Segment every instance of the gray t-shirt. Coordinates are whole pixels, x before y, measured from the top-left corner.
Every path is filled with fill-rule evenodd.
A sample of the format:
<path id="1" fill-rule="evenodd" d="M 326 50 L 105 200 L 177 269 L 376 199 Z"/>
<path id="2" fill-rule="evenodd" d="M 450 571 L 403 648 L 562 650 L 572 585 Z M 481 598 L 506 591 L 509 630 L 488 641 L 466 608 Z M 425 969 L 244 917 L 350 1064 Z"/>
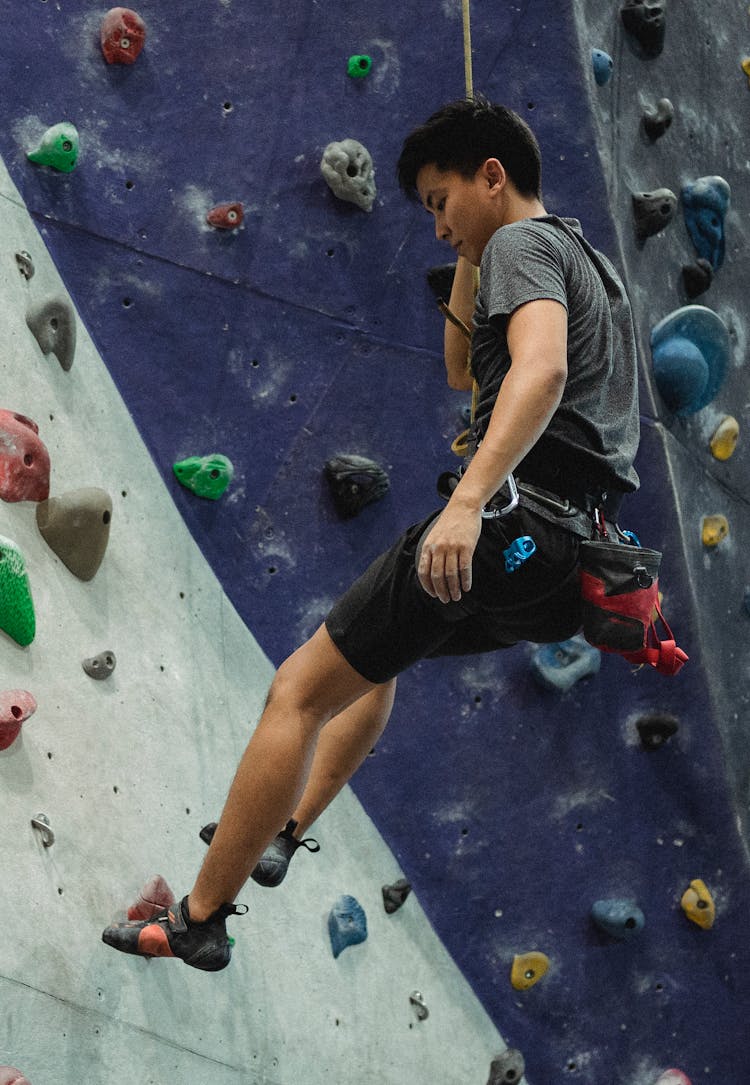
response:
<path id="1" fill-rule="evenodd" d="M 511 364 L 506 335 L 507 318 L 521 305 L 536 299 L 554 299 L 568 311 L 568 375 L 562 399 L 544 434 L 517 468 L 518 478 L 544 486 L 567 497 L 566 492 L 633 491 L 640 485 L 633 464 L 639 441 L 639 420 L 636 348 L 630 306 L 624 287 L 612 264 L 584 240 L 578 220 L 547 216 L 510 223 L 496 231 L 486 246 L 481 263 L 480 285 L 476 300 L 472 346 L 472 371 L 480 389 L 474 429 L 479 440 L 485 431 L 501 384 Z"/>

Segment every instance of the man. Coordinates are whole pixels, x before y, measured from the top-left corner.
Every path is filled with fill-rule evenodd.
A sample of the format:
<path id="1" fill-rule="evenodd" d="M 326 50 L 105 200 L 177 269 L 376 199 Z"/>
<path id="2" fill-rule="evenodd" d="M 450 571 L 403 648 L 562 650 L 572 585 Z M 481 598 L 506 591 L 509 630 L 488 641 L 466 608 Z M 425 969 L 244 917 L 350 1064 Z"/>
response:
<path id="1" fill-rule="evenodd" d="M 397 674 L 420 658 L 497 650 L 523 640 L 549 642 L 570 638 L 581 625 L 577 559 L 580 540 L 591 536 L 594 510 L 639 484 L 632 465 L 638 442 L 637 372 L 630 306 L 613 266 L 584 241 L 577 221 L 548 215 L 540 198 L 541 157 L 534 135 L 516 113 L 478 98 L 450 103 L 407 137 L 398 165 L 399 184 L 434 217 L 437 237 L 450 243 L 459 257 L 450 301 L 457 317 L 474 322 L 470 374 L 465 343 L 452 323 L 446 326 L 446 364 L 449 383 L 456 388 L 479 387 L 471 457 L 442 511 L 408 529 L 335 604 L 324 625 L 278 669 L 260 722 L 238 767 L 222 816 L 195 886 L 180 904 L 148 921 L 114 925 L 103 932 L 106 943 L 127 953 L 180 957 L 193 967 L 218 971 L 231 959 L 224 919 L 238 911 L 232 903 L 250 875 L 278 885 L 303 833 L 348 780 L 381 734 L 391 711 Z M 530 535 L 536 548 L 520 565 L 506 567 L 503 551 Z M 514 508 L 505 480 L 517 471 L 522 501 Z M 480 289 L 474 304 L 472 267 L 481 265 Z"/>

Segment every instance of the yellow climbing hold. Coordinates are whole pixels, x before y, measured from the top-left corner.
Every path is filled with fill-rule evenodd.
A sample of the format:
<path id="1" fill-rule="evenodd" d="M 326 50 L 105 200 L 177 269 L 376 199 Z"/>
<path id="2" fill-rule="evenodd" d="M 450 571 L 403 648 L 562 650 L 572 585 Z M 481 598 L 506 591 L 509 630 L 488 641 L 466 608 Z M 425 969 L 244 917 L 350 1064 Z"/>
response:
<path id="1" fill-rule="evenodd" d="M 715 907 L 713 899 L 704 882 L 699 879 L 694 879 L 681 898 L 681 905 L 688 918 L 703 929 L 710 929 L 713 925 L 715 918 Z"/>
<path id="2" fill-rule="evenodd" d="M 715 547 L 729 534 L 729 527 L 727 519 L 724 515 L 718 514 L 705 516 L 703 519 L 701 532 L 703 545 L 707 547 Z"/>
<path id="3" fill-rule="evenodd" d="M 746 57 L 741 63 L 742 69 L 748 77 L 750 81 L 750 58 Z"/>
<path id="4" fill-rule="evenodd" d="M 726 415 L 722 419 L 710 440 L 710 451 L 716 459 L 722 461 L 728 460 L 735 450 L 739 434 L 739 425 L 737 419 L 730 415 Z"/>
<path id="5" fill-rule="evenodd" d="M 538 982 L 547 973 L 550 963 L 549 958 L 543 953 L 534 951 L 514 957 L 511 972 L 511 983 L 515 990 L 526 990 Z"/>

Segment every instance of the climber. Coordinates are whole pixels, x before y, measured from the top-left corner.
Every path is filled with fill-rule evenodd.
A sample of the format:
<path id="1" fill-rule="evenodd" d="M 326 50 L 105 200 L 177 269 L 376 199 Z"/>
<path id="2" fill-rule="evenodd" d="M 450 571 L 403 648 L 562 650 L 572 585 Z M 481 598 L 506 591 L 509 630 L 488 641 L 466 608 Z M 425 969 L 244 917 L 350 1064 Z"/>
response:
<path id="1" fill-rule="evenodd" d="M 445 327 L 447 381 L 454 388 L 478 387 L 467 465 L 452 488 L 446 506 L 408 529 L 335 604 L 321 628 L 279 667 L 260 720 L 243 756 L 196 883 L 180 903 L 149 920 L 112 925 L 102 939 L 120 951 L 147 956 L 174 956 L 199 969 L 218 970 L 228 965 L 231 953 L 225 918 L 240 911 L 233 902 L 249 877 L 277 885 L 308 827 L 346 783 L 379 738 L 391 712 L 397 675 L 420 658 L 494 651 L 522 641 L 553 642 L 570 638 L 581 624 L 577 555 L 580 541 L 591 536 L 594 511 L 639 486 L 633 463 L 639 437 L 636 354 L 630 307 L 621 280 L 610 262 L 584 241 L 578 221 L 549 214 L 541 201 L 541 151 L 525 121 L 508 109 L 477 97 L 449 103 L 407 136 L 396 168 L 401 188 L 433 217 L 437 237 L 453 247 L 458 263 L 449 305 L 454 314 L 474 327 L 469 370 L 466 339 L 450 320 Z M 522 536 L 532 536 L 536 550 L 519 568 L 506 572 L 501 552 Z M 509 504 L 506 479 L 515 472 L 522 500 L 505 516 L 493 514 Z M 481 267 L 479 292 L 474 300 L 473 267 Z"/>

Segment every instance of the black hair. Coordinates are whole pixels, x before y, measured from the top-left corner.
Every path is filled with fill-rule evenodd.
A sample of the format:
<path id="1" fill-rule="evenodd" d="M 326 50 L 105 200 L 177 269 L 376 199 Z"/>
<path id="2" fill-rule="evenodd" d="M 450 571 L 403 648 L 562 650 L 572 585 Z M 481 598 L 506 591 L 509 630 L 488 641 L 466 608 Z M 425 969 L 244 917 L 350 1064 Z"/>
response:
<path id="1" fill-rule="evenodd" d="M 470 179 L 488 158 L 497 158 L 503 165 L 508 176 L 521 195 L 541 198 L 541 153 L 535 136 L 524 120 L 509 108 L 490 102 L 480 94 L 472 98 L 460 99 L 446 104 L 406 137 L 396 168 L 399 185 L 409 198 L 418 198 L 416 184 L 418 172 L 426 165 L 434 165 L 441 171 L 454 170 Z"/>

